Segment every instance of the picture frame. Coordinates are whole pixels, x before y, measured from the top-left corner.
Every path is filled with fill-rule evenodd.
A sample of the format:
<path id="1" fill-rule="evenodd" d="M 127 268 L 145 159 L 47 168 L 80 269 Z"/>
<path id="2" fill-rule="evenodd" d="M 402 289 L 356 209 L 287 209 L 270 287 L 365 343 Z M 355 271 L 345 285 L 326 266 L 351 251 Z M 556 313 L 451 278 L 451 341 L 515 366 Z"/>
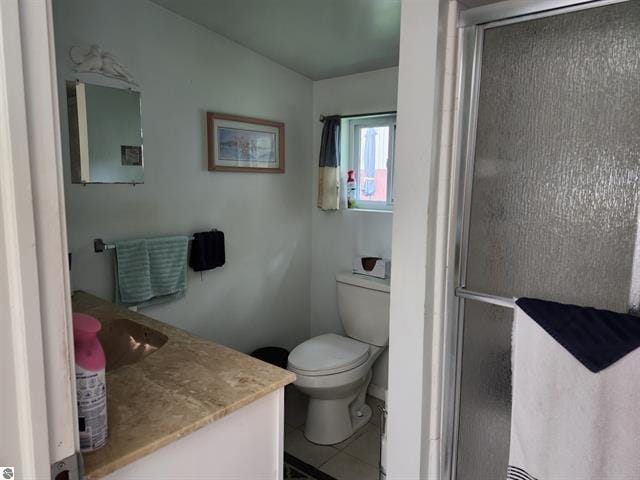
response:
<path id="1" fill-rule="evenodd" d="M 267 173 L 285 173 L 284 123 L 256 118 L 212 112 L 207 112 L 208 171 Z"/>

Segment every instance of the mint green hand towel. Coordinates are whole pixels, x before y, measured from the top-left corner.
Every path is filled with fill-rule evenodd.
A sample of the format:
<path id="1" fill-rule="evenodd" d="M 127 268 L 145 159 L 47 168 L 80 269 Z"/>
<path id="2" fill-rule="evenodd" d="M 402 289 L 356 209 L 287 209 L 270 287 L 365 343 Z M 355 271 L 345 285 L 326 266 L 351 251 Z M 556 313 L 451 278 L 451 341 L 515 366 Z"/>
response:
<path id="1" fill-rule="evenodd" d="M 115 274 L 116 286 L 116 303 L 132 306 L 144 307 L 177 299 L 185 295 L 187 280 L 187 266 L 188 236 L 175 236 L 147 239 L 129 240 L 116 242 L 116 270 Z"/>

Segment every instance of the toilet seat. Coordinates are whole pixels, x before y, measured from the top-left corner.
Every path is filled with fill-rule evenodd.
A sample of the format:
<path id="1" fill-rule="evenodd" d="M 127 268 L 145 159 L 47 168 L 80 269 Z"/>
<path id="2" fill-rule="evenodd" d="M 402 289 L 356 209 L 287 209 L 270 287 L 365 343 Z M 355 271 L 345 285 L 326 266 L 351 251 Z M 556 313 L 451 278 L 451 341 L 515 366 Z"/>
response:
<path id="1" fill-rule="evenodd" d="M 310 339 L 302 343 L 293 349 L 288 358 L 288 369 L 301 375 L 314 376 L 337 374 L 356 368 L 366 362 L 369 356 L 369 345 L 350 338 L 335 334 L 325 334 Z"/>

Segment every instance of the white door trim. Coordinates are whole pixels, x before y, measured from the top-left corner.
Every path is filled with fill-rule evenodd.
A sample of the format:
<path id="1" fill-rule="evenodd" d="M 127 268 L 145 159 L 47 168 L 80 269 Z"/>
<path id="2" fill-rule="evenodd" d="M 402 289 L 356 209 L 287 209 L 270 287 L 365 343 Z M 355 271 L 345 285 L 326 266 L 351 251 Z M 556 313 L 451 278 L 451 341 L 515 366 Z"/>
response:
<path id="1" fill-rule="evenodd" d="M 443 102 L 446 52 L 450 5 L 449 0 L 402 0 L 398 94 L 398 125 L 394 182 L 394 204 L 392 246 L 393 273 L 391 278 L 387 444 L 387 478 L 395 480 L 413 480 L 437 478 L 440 440 L 440 358 L 444 309 L 448 229 L 449 181 L 451 173 L 450 145 L 448 126 L 443 126 Z"/>
<path id="2" fill-rule="evenodd" d="M 18 478 L 46 478 L 50 470 L 45 385 L 35 232 L 29 159 L 29 147 L 22 68 L 22 59 L 18 0 L 1 0 L 0 5 L 0 126 L 0 219 L 2 227 L 0 238 L 0 317 L 2 321 L 2 333 L 0 337 L 0 380 L 3 392 L 0 396 L 0 405 L 3 417 L 3 432 L 0 438 L 0 457 L 2 465 L 15 467 Z"/>
<path id="3" fill-rule="evenodd" d="M 0 437 L 0 465 L 15 466 L 17 478 L 51 478 L 51 463 L 73 455 L 77 449 L 75 399 L 69 286 L 62 178 L 52 19 L 50 1 L 2 0 L 0 5 L 0 140 L 0 319 L 2 330 L 0 337 L 0 377 L 3 393 L 0 397 L 3 433 Z"/>
<path id="4" fill-rule="evenodd" d="M 31 1 L 20 0 L 20 17 L 22 32 L 22 48 L 30 155 L 31 172 L 41 308 L 49 422 L 50 453 L 52 461 L 59 461 L 72 455 L 78 450 L 79 442 L 77 430 L 72 327 L 66 220 L 65 216 L 59 109 L 57 83 L 52 9 L 50 0 Z"/>

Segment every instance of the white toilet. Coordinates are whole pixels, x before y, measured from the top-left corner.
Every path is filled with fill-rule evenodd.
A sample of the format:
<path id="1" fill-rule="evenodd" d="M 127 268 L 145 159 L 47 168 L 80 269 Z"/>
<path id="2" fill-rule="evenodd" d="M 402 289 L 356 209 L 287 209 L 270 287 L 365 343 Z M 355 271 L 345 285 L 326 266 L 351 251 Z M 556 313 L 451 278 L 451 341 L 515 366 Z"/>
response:
<path id="1" fill-rule="evenodd" d="M 389 281 L 348 273 L 343 273 L 336 276 L 338 312 L 347 336 L 335 334 L 325 334 L 309 339 L 293 349 L 288 358 L 288 369 L 296 374 L 295 386 L 310 397 L 304 436 L 313 443 L 331 445 L 345 440 L 368 422 L 372 414 L 371 409 L 365 402 L 366 392 L 372 376 L 372 365 L 388 344 L 389 328 Z"/>

